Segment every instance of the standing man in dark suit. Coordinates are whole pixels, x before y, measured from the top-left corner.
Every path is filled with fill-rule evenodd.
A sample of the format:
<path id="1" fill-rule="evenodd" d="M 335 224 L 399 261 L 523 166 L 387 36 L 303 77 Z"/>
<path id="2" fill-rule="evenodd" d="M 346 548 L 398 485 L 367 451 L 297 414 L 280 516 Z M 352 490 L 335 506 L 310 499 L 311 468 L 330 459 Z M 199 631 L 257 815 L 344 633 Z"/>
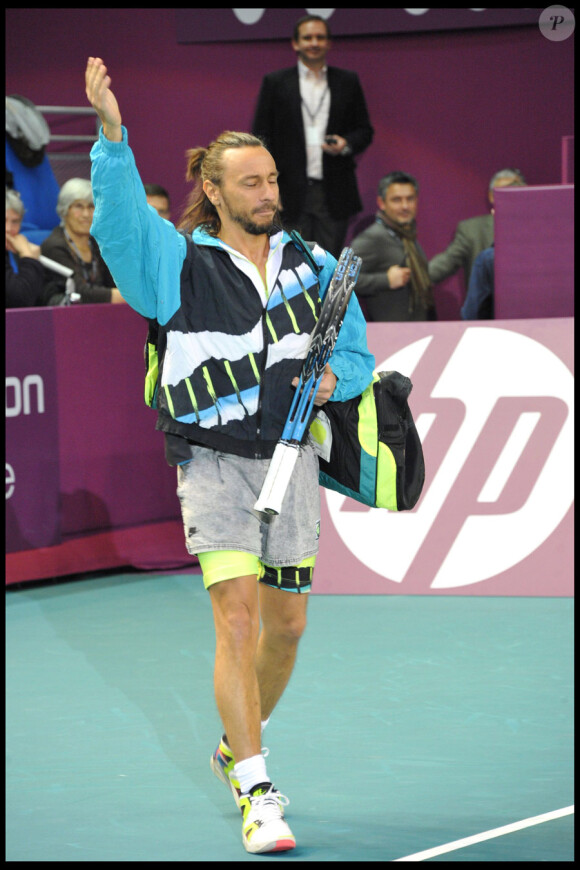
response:
<path id="1" fill-rule="evenodd" d="M 316 241 L 338 258 L 343 246 L 349 218 L 362 209 L 356 178 L 354 157 L 364 151 L 372 141 L 374 131 L 371 125 L 362 88 L 357 73 L 326 65 L 326 56 L 331 45 L 331 37 L 327 22 L 319 16 L 309 15 L 300 19 L 295 26 L 292 46 L 298 57 L 297 66 L 266 75 L 263 80 L 256 110 L 252 132 L 265 140 L 278 168 L 282 213 L 286 226 L 298 229 L 306 239 Z"/>

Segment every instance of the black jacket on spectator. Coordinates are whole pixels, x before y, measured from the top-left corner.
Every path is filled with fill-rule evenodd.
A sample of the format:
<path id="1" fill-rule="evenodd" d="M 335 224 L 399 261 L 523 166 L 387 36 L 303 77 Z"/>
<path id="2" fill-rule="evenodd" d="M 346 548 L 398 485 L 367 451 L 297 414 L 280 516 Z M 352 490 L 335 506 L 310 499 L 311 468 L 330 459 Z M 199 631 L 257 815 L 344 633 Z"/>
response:
<path id="1" fill-rule="evenodd" d="M 111 289 L 115 286 L 115 282 L 100 253 L 97 243 L 91 237 L 91 242 L 95 264 L 95 273 L 93 278 L 91 265 L 84 263 L 70 247 L 67 242 L 62 226 L 57 226 L 41 245 L 42 255 L 74 270 L 75 291 L 81 295 L 80 303 L 111 303 Z M 61 302 L 65 292 L 66 279 L 52 271 L 47 269 L 43 305 L 57 305 Z"/>
<path id="2" fill-rule="evenodd" d="M 6 308 L 18 308 L 42 305 L 44 286 L 44 269 L 38 260 L 30 257 L 17 258 L 18 272 L 11 265 L 9 252 L 6 250 Z"/>

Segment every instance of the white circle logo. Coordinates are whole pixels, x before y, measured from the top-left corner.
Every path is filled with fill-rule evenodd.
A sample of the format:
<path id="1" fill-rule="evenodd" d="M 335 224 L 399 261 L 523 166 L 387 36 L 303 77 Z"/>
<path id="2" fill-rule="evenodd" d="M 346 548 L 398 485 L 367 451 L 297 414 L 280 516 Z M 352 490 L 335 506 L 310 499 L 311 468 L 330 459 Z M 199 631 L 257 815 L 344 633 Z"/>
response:
<path id="1" fill-rule="evenodd" d="M 539 27 L 542 34 L 548 39 L 552 41 L 562 41 L 568 38 L 573 34 L 575 27 L 575 18 L 573 12 L 566 7 L 554 5 L 543 10 L 539 17 Z"/>
<path id="2" fill-rule="evenodd" d="M 232 10 L 235 16 L 241 24 L 250 25 L 256 24 L 262 17 L 267 8 L 254 9 L 242 8 L 234 8 Z"/>
<path id="3" fill-rule="evenodd" d="M 573 374 L 549 348 L 532 338 L 505 328 L 467 327 L 451 353 L 433 375 L 433 385 L 423 408 L 413 403 L 417 383 L 409 401 L 425 451 L 426 479 L 424 491 L 414 511 L 398 513 L 349 509 L 354 504 L 339 493 L 324 490 L 331 519 L 344 544 L 364 566 L 395 583 L 403 583 L 411 569 L 429 572 L 432 589 L 450 589 L 478 583 L 502 573 L 527 557 L 545 541 L 559 525 L 573 503 Z M 432 334 L 412 343 L 381 363 L 376 369 L 397 370 L 409 376 L 436 338 Z"/>

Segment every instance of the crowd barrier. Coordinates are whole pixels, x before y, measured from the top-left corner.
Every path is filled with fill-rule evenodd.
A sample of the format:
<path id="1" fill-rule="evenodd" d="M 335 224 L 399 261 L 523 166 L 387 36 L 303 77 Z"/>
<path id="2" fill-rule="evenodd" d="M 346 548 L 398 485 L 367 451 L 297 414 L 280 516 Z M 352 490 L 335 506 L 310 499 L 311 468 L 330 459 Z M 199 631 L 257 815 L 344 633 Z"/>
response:
<path id="1" fill-rule="evenodd" d="M 7 583 L 127 566 L 146 569 L 183 567 L 198 562 L 185 552 L 175 489 L 175 471 L 164 462 L 163 436 L 155 430 L 155 413 L 143 404 L 145 320 L 127 306 L 88 305 L 7 311 L 6 443 L 6 495 Z"/>
<path id="2" fill-rule="evenodd" d="M 335 493 L 322 491 L 321 544 L 315 583 L 317 593 L 547 595 L 570 595 L 572 587 L 573 429 L 573 318 L 466 322 L 369 324 L 368 341 L 379 369 L 398 369 L 414 381 L 410 404 L 423 440 L 427 472 L 424 493 L 414 511 L 399 514 L 367 509 Z M 185 550 L 174 471 L 164 461 L 163 436 L 155 430 L 155 415 L 143 401 L 145 321 L 126 306 L 90 305 L 77 307 L 7 311 L 6 444 L 6 580 L 8 584 L 128 566 L 140 569 L 174 570 L 199 565 Z"/>
<path id="3" fill-rule="evenodd" d="M 547 186 L 506 187 L 495 190 L 495 315 L 497 319 L 557 317 L 573 317 L 574 311 L 574 184 L 562 184 Z"/>

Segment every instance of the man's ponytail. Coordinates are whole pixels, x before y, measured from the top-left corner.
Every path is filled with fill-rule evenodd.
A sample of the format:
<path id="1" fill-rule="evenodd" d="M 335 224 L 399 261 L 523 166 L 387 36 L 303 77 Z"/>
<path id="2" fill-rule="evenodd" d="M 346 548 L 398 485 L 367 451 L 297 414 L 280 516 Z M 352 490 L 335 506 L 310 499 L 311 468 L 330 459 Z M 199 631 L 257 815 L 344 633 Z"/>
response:
<path id="1" fill-rule="evenodd" d="M 230 148 L 251 147 L 265 147 L 261 139 L 251 134 L 240 132 L 224 131 L 207 148 L 196 147 L 186 151 L 186 180 L 193 182 L 193 187 L 178 226 L 190 234 L 199 226 L 212 236 L 217 236 L 221 228 L 221 222 L 217 211 L 203 190 L 203 183 L 209 179 L 217 186 L 221 184 L 223 173 L 223 153 Z"/>
<path id="2" fill-rule="evenodd" d="M 203 184 L 204 178 L 203 165 L 209 149 L 198 147 L 186 150 L 186 180 L 193 182 L 193 188 L 188 198 L 188 202 L 179 222 L 179 228 L 191 234 L 196 227 L 201 226 L 212 235 L 217 235 L 221 227 L 221 222 L 215 208 L 203 190 Z"/>

